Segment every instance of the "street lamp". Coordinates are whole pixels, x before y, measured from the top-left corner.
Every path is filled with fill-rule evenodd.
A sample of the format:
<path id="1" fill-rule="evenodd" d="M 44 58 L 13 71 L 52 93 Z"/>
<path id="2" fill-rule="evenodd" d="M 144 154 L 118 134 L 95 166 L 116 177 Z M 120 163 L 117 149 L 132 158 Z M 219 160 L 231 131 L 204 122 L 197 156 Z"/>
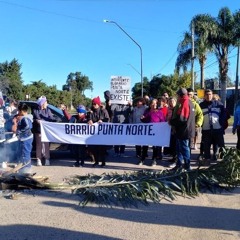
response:
<path id="1" fill-rule="evenodd" d="M 109 20 L 102 20 L 106 23 L 112 23 L 114 24 L 129 37 L 139 48 L 140 49 L 140 53 L 141 61 L 140 59 L 141 65 L 141 69 L 140 73 L 141 77 L 141 95 L 143 98 L 143 77 L 142 62 L 142 49 L 140 45 L 124 30 L 117 22 Z"/>

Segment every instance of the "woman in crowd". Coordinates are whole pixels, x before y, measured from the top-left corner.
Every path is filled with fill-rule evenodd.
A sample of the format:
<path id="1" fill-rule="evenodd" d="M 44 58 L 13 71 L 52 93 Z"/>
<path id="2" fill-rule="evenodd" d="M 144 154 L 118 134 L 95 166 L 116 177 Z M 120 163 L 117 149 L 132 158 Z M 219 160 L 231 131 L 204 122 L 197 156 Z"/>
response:
<path id="1" fill-rule="evenodd" d="M 172 126 L 171 131 L 170 142 L 169 151 L 172 157 L 173 158 L 169 160 L 170 162 L 175 163 L 177 159 L 176 156 L 176 137 L 174 128 Z M 174 109 L 176 105 L 176 101 L 177 102 L 176 98 L 170 97 L 168 101 L 168 106 L 167 121 L 170 125 L 170 122 L 172 118 Z"/>
<path id="2" fill-rule="evenodd" d="M 42 161 L 46 160 L 45 161 L 45 166 L 49 166 L 50 164 L 50 146 L 49 142 L 42 142 L 41 140 L 40 121 L 45 121 L 54 122 L 56 121 L 53 116 L 49 108 L 47 108 L 48 102 L 47 103 L 47 98 L 44 96 L 40 96 L 37 101 L 39 108 L 34 110 L 33 113 L 33 130 L 35 138 L 36 144 L 36 150 L 37 166 L 42 166 Z"/>
<path id="3" fill-rule="evenodd" d="M 87 120 L 88 124 L 93 125 L 94 123 L 98 123 L 100 124 L 103 122 L 109 122 L 110 119 L 108 113 L 106 109 L 101 107 L 101 101 L 99 96 L 92 99 L 92 106 L 91 111 L 87 116 Z M 88 145 L 88 148 L 94 159 L 92 159 L 96 162 L 93 165 L 93 167 L 98 166 L 100 161 L 102 162 L 102 165 L 100 166 L 104 167 L 106 165 L 105 160 L 106 150 L 106 146 L 104 145 Z"/>
<path id="4" fill-rule="evenodd" d="M 158 101 L 157 99 L 152 99 L 150 102 L 149 108 L 146 109 L 142 117 L 141 116 L 141 121 L 145 123 L 150 123 L 165 122 L 166 120 L 163 113 L 158 107 L 157 105 Z M 156 166 L 157 163 L 156 160 L 158 156 L 158 152 L 159 148 L 158 146 L 153 146 L 152 165 L 152 166 Z M 146 157 L 146 153 L 145 151 L 142 155 L 142 157 L 139 163 L 139 165 L 141 165 L 143 164 Z"/>

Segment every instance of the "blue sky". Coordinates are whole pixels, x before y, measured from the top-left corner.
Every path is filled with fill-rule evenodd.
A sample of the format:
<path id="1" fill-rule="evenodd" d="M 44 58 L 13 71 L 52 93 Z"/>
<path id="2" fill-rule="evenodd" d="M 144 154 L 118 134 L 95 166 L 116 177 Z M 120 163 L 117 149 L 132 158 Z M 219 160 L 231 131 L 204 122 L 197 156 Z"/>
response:
<path id="1" fill-rule="evenodd" d="M 227 6 L 233 13 L 239 9 L 239 1 L 219 0 L 120 0 L 17 0 L 0 0 L 1 35 L 0 40 L 0 62 L 10 61 L 15 57 L 22 66 L 22 77 L 25 84 L 40 80 L 49 85 L 56 85 L 60 91 L 65 83 L 69 73 L 79 71 L 84 75 L 88 76 L 93 83 L 94 90 L 84 92 L 88 97 L 103 96 L 103 91 L 110 89 L 110 79 L 111 75 L 127 76 L 131 77 L 132 85 L 140 81 L 140 51 L 136 44 L 129 39 L 116 25 L 102 22 L 106 19 L 116 21 L 143 49 L 143 76 L 150 78 L 156 74 L 172 74 L 177 56 L 177 47 L 183 36 L 184 32 L 189 30 L 190 21 L 195 15 L 207 13 L 216 16 L 221 8 Z M 209 66 L 205 71 L 206 77 L 214 77 L 218 75 L 218 70 L 215 56 L 209 56 Z M 236 59 L 236 49 L 231 52 L 231 61 L 229 76 L 235 79 Z M 196 61 L 195 70 L 199 76 L 199 66 Z"/>

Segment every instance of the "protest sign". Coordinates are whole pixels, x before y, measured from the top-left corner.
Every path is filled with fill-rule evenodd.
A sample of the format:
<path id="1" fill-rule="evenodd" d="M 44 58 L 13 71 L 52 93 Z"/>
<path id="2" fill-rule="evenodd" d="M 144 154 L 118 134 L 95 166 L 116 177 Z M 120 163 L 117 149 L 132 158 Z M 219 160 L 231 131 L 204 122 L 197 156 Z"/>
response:
<path id="1" fill-rule="evenodd" d="M 41 127 L 41 138 L 43 142 L 67 143 L 68 144 L 85 144 L 94 145 L 98 144 L 105 145 L 141 145 L 164 146 L 169 146 L 170 136 L 170 127 L 167 122 L 157 123 L 127 124 L 105 123 L 96 123 L 92 125 L 87 124 L 69 123 L 57 123 L 44 121 L 40 121 Z"/>
<path id="2" fill-rule="evenodd" d="M 118 76 L 111 76 L 111 80 L 110 97 L 111 103 L 116 104 L 128 104 L 128 103 L 131 99 L 131 93 L 130 95 L 131 89 L 131 81 L 130 77 Z"/>

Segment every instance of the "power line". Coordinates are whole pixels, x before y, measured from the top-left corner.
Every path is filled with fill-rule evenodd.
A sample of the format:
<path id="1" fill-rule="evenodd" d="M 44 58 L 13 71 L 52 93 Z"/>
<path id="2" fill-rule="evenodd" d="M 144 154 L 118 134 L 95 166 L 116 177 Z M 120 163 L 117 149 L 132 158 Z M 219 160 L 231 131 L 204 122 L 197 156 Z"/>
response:
<path id="1" fill-rule="evenodd" d="M 82 21 L 96 23 L 102 24 L 102 20 L 97 20 L 82 18 L 70 15 L 60 13 L 52 11 L 45 10 L 28 6 L 10 2 L 3 1 L 5 0 L 0 0 L 0 3 L 2 3 L 25 9 L 27 9 L 33 11 L 41 12 L 42 13 L 55 15 L 61 17 L 69 18 Z M 132 29 L 140 31 L 149 32 L 154 32 L 175 34 L 179 34 L 181 32 L 171 31 L 160 31 L 156 29 L 152 29 L 148 28 L 149 29 L 144 28 L 140 28 L 131 26 L 128 26 L 124 25 L 124 28 Z M 56 1 L 69 2 L 74 0 L 55 0 Z M 79 0 L 80 1 L 78 2 L 82 1 L 83 0 Z M 78 0 L 76 0 L 74 1 L 78 1 Z"/>
<path id="2" fill-rule="evenodd" d="M 160 72 L 166 67 L 167 67 L 169 63 L 170 63 L 177 53 L 179 51 L 175 51 L 173 55 L 171 57 L 166 63 L 167 64 L 164 64 L 162 68 L 155 74 L 153 74 L 153 76 L 158 74 Z"/>
<path id="3" fill-rule="evenodd" d="M 0 2 L 6 4 L 22 8 L 34 11 L 41 12 L 46 14 L 50 14 L 62 17 L 70 18 L 83 21 L 89 22 L 100 23 L 100 21 L 98 21 L 90 19 L 82 18 L 74 16 L 64 14 L 51 11 L 41 9 L 27 6 L 25 5 L 21 5 L 16 3 L 12 3 L 0 0 Z"/>

